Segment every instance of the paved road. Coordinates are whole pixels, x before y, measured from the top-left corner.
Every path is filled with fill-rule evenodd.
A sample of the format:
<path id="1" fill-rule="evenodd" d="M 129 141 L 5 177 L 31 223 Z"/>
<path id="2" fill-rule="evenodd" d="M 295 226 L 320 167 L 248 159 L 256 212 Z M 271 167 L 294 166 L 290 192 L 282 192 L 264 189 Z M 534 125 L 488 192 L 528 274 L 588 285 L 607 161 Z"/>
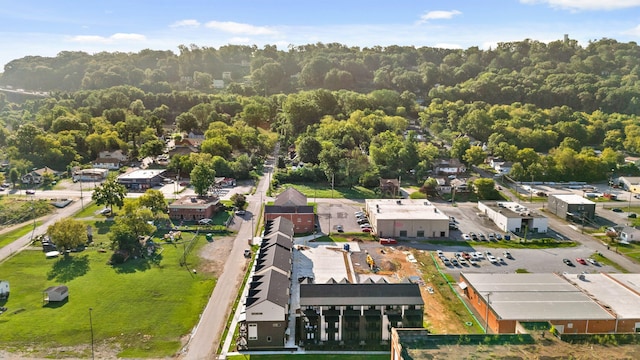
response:
<path id="1" fill-rule="evenodd" d="M 44 218 L 45 220 L 40 226 L 36 227 L 35 231 L 29 233 L 20 238 L 8 245 L 0 249 L 0 262 L 10 257 L 29 245 L 32 239 L 32 235 L 45 233 L 48 227 L 60 219 L 72 216 L 81 209 L 81 205 L 80 201 L 75 201 L 66 207 L 58 210 L 51 216 Z"/>
<path id="2" fill-rule="evenodd" d="M 268 176 L 264 176 L 257 185 L 256 192 L 247 198 L 249 204 L 245 218 L 250 220 L 243 222 L 239 230 L 229 257 L 226 262 L 222 273 L 217 282 L 207 305 L 201 315 L 199 323 L 194 330 L 183 354 L 182 359 L 195 360 L 205 360 L 214 358 L 228 319 L 231 313 L 233 303 L 238 293 L 244 274 L 245 267 L 247 262 L 243 255 L 244 250 L 248 247 L 248 241 L 252 236 L 252 225 L 259 227 L 260 208 L 268 187 Z M 267 167 L 264 172 L 270 172 L 273 168 Z M 251 216 L 255 216 L 255 222 L 250 221 Z"/>

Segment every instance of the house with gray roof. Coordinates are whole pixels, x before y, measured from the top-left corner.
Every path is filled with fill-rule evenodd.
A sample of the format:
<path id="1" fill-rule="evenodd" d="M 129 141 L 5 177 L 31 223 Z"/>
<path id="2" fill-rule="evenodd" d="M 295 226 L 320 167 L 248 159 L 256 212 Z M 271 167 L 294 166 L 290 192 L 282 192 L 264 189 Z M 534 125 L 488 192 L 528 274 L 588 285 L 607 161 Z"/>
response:
<path id="1" fill-rule="evenodd" d="M 246 326 L 247 332 L 246 336 L 248 349 L 280 349 L 284 347 L 286 339 L 286 331 L 288 322 L 290 287 L 291 281 L 287 276 L 278 271 L 266 271 L 266 273 L 254 275 L 249 286 L 249 292 L 246 301 Z"/>
<path id="2" fill-rule="evenodd" d="M 307 200 L 306 196 L 294 188 L 288 188 L 276 197 L 273 205 L 266 205 L 264 208 L 264 217 L 265 223 L 280 217 L 286 218 L 292 222 L 294 227 L 295 234 L 306 233 L 312 233 L 315 229 L 315 215 L 313 206 L 307 204 Z"/>

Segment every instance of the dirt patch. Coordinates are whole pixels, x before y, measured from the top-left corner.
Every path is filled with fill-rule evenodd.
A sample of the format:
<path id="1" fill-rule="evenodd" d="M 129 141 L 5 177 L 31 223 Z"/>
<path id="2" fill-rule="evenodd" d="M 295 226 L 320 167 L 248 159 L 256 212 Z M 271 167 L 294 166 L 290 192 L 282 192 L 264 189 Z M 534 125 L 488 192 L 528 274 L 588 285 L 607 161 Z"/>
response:
<path id="1" fill-rule="evenodd" d="M 214 237 L 214 240 L 201 248 L 198 255 L 201 259 L 200 263 L 198 267 L 198 271 L 205 274 L 210 274 L 218 278 L 222 273 L 225 263 L 229 256 L 233 247 L 234 237 L 226 236 L 228 237 Z"/>
<path id="2" fill-rule="evenodd" d="M 470 329 L 461 321 L 459 316 L 453 313 L 444 305 L 447 301 L 444 296 L 440 294 L 435 282 L 445 280 L 438 274 L 425 274 L 420 270 L 421 264 L 417 262 L 410 262 L 408 258 L 410 254 L 417 258 L 423 258 L 420 252 L 406 246 L 386 247 L 368 242 L 360 245 L 363 250 L 358 253 L 352 253 L 352 261 L 356 272 L 361 278 L 369 274 L 383 275 L 391 282 L 398 282 L 408 278 L 419 279 L 421 293 L 425 306 L 424 320 L 430 330 L 435 333 L 445 334 L 468 333 Z M 371 256 L 379 270 L 375 274 L 368 266 L 366 260 L 367 255 Z M 429 292 L 429 288 L 433 289 L 433 294 Z"/>

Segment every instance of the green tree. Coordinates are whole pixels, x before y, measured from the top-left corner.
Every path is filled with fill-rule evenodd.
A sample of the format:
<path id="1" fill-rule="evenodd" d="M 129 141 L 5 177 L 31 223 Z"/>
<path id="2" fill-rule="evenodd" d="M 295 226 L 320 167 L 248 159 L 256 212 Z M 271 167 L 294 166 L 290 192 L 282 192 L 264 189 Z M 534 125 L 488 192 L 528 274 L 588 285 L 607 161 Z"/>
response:
<path id="1" fill-rule="evenodd" d="M 493 179 L 483 178 L 479 178 L 474 181 L 473 184 L 476 190 L 479 199 L 488 200 L 499 199 L 499 194 L 495 188 L 495 183 Z"/>
<path id="2" fill-rule="evenodd" d="M 463 159 L 465 161 L 470 165 L 478 165 L 483 163 L 486 158 L 487 154 L 482 148 L 481 146 L 473 146 L 468 149 L 465 152 Z"/>
<path id="3" fill-rule="evenodd" d="M 151 210 L 154 215 L 161 213 L 166 213 L 168 209 L 168 205 L 165 198 L 163 193 L 161 191 L 152 189 L 148 189 L 143 195 L 138 198 L 139 205 L 147 208 Z"/>
<path id="4" fill-rule="evenodd" d="M 162 140 L 156 138 L 152 140 L 144 142 L 140 148 L 139 153 L 141 157 L 152 157 L 160 155 L 164 152 L 165 144 Z"/>
<path id="5" fill-rule="evenodd" d="M 124 200 L 126 196 L 127 190 L 125 186 L 118 183 L 113 175 L 102 184 L 96 187 L 92 195 L 92 200 L 96 202 L 96 204 L 108 206 L 113 213 L 113 205 L 120 207 L 124 206 Z"/>
<path id="6" fill-rule="evenodd" d="M 236 193 L 232 195 L 230 199 L 233 203 L 234 207 L 238 209 L 244 209 L 245 204 L 247 203 L 246 198 L 243 194 L 237 193 Z"/>
<path id="7" fill-rule="evenodd" d="M 68 254 L 66 250 L 74 249 L 87 242 L 87 235 L 85 225 L 81 222 L 72 218 L 65 218 L 55 222 L 55 223 L 49 226 L 47 230 L 47 234 L 51 239 L 52 242 L 56 245 L 59 250 L 67 256 Z"/>
<path id="8" fill-rule="evenodd" d="M 305 163 L 318 164 L 319 162 L 318 157 L 322 149 L 322 144 L 314 137 L 309 135 L 301 138 L 300 139 L 296 148 L 299 159 Z"/>
<path id="9" fill-rule="evenodd" d="M 17 168 L 11 168 L 9 172 L 9 179 L 12 184 L 12 185 L 14 188 L 16 184 L 20 178 L 20 174 Z"/>
<path id="10" fill-rule="evenodd" d="M 152 224 L 154 219 L 153 213 L 150 209 L 139 207 L 137 201 L 132 199 L 125 202 L 122 214 L 115 217 L 114 222 L 110 229 L 109 238 L 112 242 L 114 248 L 127 252 L 132 255 L 138 255 L 142 246 L 139 240 L 141 237 L 151 235 L 157 228 Z"/>
<path id="11" fill-rule="evenodd" d="M 450 150 L 450 156 L 453 158 L 461 160 L 464 155 L 466 152 L 466 150 L 470 148 L 470 142 L 468 138 L 466 137 L 461 137 L 454 140 Z"/>
<path id="12" fill-rule="evenodd" d="M 207 164 L 201 163 L 195 165 L 193 169 L 190 174 L 191 182 L 197 195 L 202 196 L 206 196 L 210 188 L 214 185 L 215 181 L 215 171 L 212 167 Z"/>

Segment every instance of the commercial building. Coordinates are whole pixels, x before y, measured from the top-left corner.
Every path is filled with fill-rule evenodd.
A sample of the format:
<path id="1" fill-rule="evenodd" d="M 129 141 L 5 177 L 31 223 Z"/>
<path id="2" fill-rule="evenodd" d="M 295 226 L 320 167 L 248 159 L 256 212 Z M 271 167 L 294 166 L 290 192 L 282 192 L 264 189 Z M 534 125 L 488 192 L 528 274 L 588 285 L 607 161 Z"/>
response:
<path id="1" fill-rule="evenodd" d="M 426 200 L 398 199 L 366 199 L 365 208 L 374 232 L 380 237 L 403 238 L 440 238 L 449 236 L 449 216 L 443 213 L 430 202 Z"/>
<path id="2" fill-rule="evenodd" d="M 548 210 L 560 218 L 572 221 L 581 222 L 587 220 L 593 220 L 595 217 L 595 210 L 596 204 L 593 202 L 583 197 L 573 194 L 551 194 L 548 199 Z"/>
<path id="3" fill-rule="evenodd" d="M 133 190 L 146 190 L 162 184 L 164 177 L 161 175 L 167 170 L 159 169 L 139 169 L 121 175 L 117 177 L 117 182 L 123 185 L 128 189 Z"/>
<path id="4" fill-rule="evenodd" d="M 308 233 L 315 231 L 315 215 L 313 206 L 307 204 L 307 197 L 299 191 L 294 188 L 288 188 L 276 197 L 273 205 L 266 205 L 264 208 L 264 221 L 267 222 L 275 219 L 279 217 L 283 217 L 291 221 L 294 226 L 294 230 L 295 234 Z"/>
<path id="5" fill-rule="evenodd" d="M 220 208 L 222 206 L 218 197 L 208 196 L 210 197 L 200 197 L 193 195 L 195 196 L 184 196 L 169 204 L 169 216 L 171 219 L 185 221 L 196 221 L 207 218 L 211 218 Z"/>
<path id="6" fill-rule="evenodd" d="M 536 211 L 525 207 L 515 202 L 505 202 L 500 201 L 496 202 L 478 202 L 478 207 L 479 211 L 494 222 L 498 228 L 505 232 L 511 232 L 518 233 L 526 231 L 537 233 L 546 233 L 548 229 L 548 219 Z"/>
<path id="7" fill-rule="evenodd" d="M 525 332 L 520 329 L 520 322 L 549 322 L 561 333 L 603 333 L 616 332 L 617 319 L 614 311 L 604 306 L 600 299 L 590 296 L 577 285 L 575 279 L 582 278 L 579 282 L 586 283 L 586 279 L 591 279 L 594 274 L 564 275 L 549 273 L 513 274 L 461 273 L 459 286 L 463 289 L 470 305 L 474 307 L 487 331 L 491 333 L 514 333 Z M 637 293 L 628 297 L 638 302 L 640 298 Z M 618 290 L 623 290 L 621 285 Z"/>

